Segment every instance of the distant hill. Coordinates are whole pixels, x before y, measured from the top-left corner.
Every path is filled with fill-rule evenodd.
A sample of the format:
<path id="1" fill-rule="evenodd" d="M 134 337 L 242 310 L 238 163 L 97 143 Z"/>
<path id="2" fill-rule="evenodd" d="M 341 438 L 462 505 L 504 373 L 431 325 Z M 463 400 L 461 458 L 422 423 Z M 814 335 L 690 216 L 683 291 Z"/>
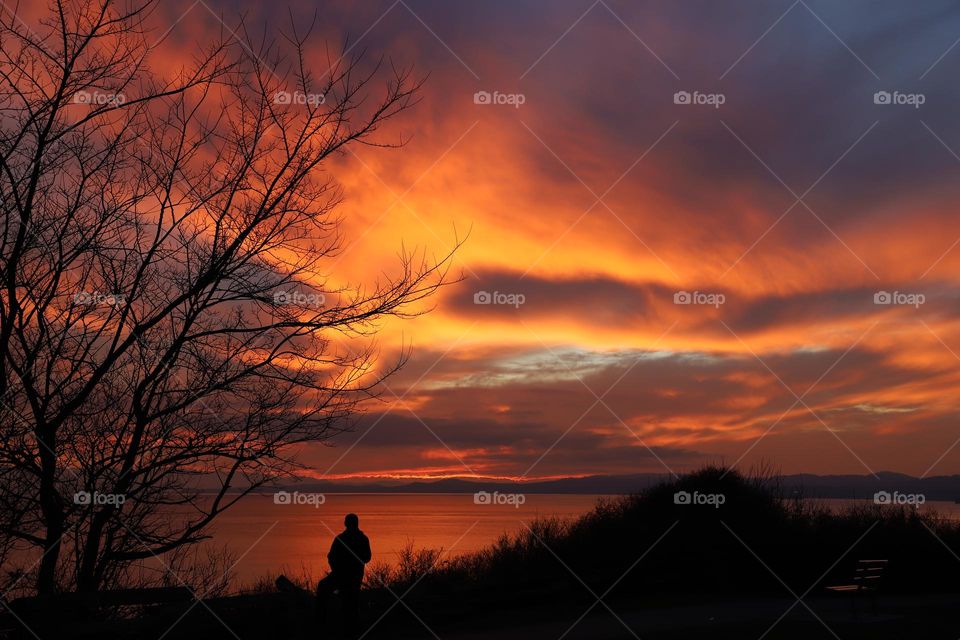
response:
<path id="1" fill-rule="evenodd" d="M 349 493 L 473 493 L 479 491 L 488 491 L 559 494 L 629 494 L 670 478 L 664 474 L 635 474 L 631 475 L 600 475 L 543 481 L 518 482 L 477 480 L 466 478 L 451 478 L 432 481 L 417 481 L 403 484 L 353 483 L 338 481 L 318 482 L 306 482 L 281 487 L 286 489 L 304 492 Z"/>
<path id="2" fill-rule="evenodd" d="M 835 498 L 870 498 L 879 491 L 923 494 L 927 500 L 960 500 L 960 475 L 940 476 L 920 478 L 893 472 L 879 472 L 876 477 L 869 475 L 828 475 L 800 474 L 784 476 L 781 480 L 785 495 L 795 492 L 806 497 Z"/>
<path id="3" fill-rule="evenodd" d="M 543 481 L 520 482 L 475 480 L 468 478 L 456 478 L 431 481 L 419 481 L 402 484 L 362 483 L 334 481 L 320 482 L 305 482 L 279 488 L 304 492 L 337 493 L 411 493 L 416 494 L 439 493 L 473 493 L 479 491 L 542 494 L 625 494 L 634 493 L 669 479 L 667 474 L 599 475 Z M 960 500 L 960 475 L 920 478 L 893 472 L 879 472 L 876 477 L 869 475 L 831 475 L 795 474 L 777 477 L 784 496 L 798 495 L 809 498 L 870 498 L 878 491 L 924 494 L 927 500 Z"/>

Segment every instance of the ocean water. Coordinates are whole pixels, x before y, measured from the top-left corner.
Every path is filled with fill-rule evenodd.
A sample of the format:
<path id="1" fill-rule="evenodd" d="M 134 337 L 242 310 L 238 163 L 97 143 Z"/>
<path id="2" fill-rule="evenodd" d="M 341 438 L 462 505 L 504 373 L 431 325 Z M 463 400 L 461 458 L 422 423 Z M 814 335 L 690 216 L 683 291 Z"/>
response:
<path id="1" fill-rule="evenodd" d="M 370 538 L 374 564 L 395 565 L 404 547 L 442 550 L 442 559 L 479 550 L 494 543 L 501 535 L 518 533 L 537 518 L 574 519 L 590 511 L 604 495 L 526 494 L 521 502 L 501 495 L 499 501 L 476 502 L 473 494 L 325 494 L 322 501 L 277 503 L 272 495 L 251 495 L 220 516 L 210 530 L 213 538 L 200 544 L 216 550 L 226 546 L 234 556 L 232 590 L 248 588 L 262 578 L 283 573 L 294 576 L 306 575 L 318 580 L 328 572 L 326 557 L 333 537 L 343 529 L 343 516 L 352 512 L 358 514 L 361 527 Z M 960 521 L 960 504 L 943 501 L 928 501 L 918 509 L 922 512 L 935 512 L 944 517 Z M 851 505 L 873 503 L 867 500 L 820 499 L 815 501 L 837 512 Z M 16 562 L 27 567 L 35 565 L 40 553 L 25 552 L 15 556 Z M 161 573 L 169 570 L 164 560 L 150 558 L 145 564 Z"/>
<path id="2" fill-rule="evenodd" d="M 417 548 L 441 549 L 446 557 L 478 550 L 494 542 L 501 534 L 518 532 L 538 517 L 574 518 L 591 510 L 601 496 L 579 495 L 527 494 L 521 502 L 500 496 L 500 504 L 476 502 L 473 494 L 325 494 L 323 503 L 277 504 L 271 495 L 250 496 L 218 518 L 213 528 L 214 538 L 209 544 L 220 546 L 226 544 L 240 558 L 233 570 L 237 586 L 248 585 L 260 577 L 281 572 L 298 574 L 303 571 L 318 579 L 327 572 L 326 555 L 333 537 L 343 529 L 343 516 L 351 512 L 358 514 L 361 528 L 370 538 L 374 563 L 395 564 L 400 551 L 409 544 Z"/>
<path id="3" fill-rule="evenodd" d="M 214 545 L 227 544 L 240 559 L 234 568 L 236 586 L 249 585 L 258 578 L 280 572 L 297 574 L 304 572 L 318 579 L 327 572 L 326 554 L 334 535 L 342 530 L 343 515 L 352 512 L 359 515 L 361 528 L 370 537 L 374 563 L 395 564 L 402 549 L 407 546 L 443 550 L 443 557 L 476 551 L 496 541 L 500 535 L 518 532 L 537 517 L 575 518 L 590 511 L 603 496 L 587 495 L 527 494 L 522 503 L 476 504 L 473 494 L 325 494 L 323 504 L 277 504 L 271 495 L 252 495 L 219 518 L 214 527 Z M 946 517 L 960 520 L 960 503 L 932 501 L 921 506 L 922 511 L 934 510 Z M 836 499 L 816 500 L 834 511 L 866 501 Z"/>

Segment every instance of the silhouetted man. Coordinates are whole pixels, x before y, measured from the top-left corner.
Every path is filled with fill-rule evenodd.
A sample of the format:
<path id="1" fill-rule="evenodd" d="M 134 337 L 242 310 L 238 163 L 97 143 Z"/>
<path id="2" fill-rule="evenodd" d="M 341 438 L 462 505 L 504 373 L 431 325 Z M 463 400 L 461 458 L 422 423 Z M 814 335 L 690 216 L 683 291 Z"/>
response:
<path id="1" fill-rule="evenodd" d="M 331 572 L 317 584 L 316 614 L 320 624 L 324 623 L 327 602 L 331 593 L 335 591 L 340 595 L 343 610 L 344 628 L 348 635 L 355 636 L 359 626 L 359 592 L 364 572 L 364 565 L 371 560 L 371 552 L 368 538 L 359 528 L 359 520 L 357 515 L 350 513 L 344 519 L 345 530 L 335 537 L 327 557 Z"/>

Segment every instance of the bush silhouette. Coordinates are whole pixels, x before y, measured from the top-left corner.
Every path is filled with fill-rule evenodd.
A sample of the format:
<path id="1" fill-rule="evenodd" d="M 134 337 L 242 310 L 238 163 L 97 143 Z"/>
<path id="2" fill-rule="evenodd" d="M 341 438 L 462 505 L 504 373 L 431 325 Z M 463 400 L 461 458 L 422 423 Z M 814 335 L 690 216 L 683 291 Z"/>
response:
<path id="1" fill-rule="evenodd" d="M 409 596 L 436 605 L 428 609 L 457 612 L 456 603 L 469 595 L 469 602 L 486 601 L 506 607 L 589 596 L 581 581 L 600 594 L 616 583 L 609 598 L 671 593 L 688 599 L 699 594 L 790 595 L 784 584 L 798 594 L 834 581 L 849 581 L 858 558 L 882 558 L 891 560 L 884 588 L 893 592 L 920 592 L 952 589 L 949 574 L 938 569 L 953 560 L 950 550 L 960 550 L 960 525 L 932 514 L 921 515 L 909 508 L 861 504 L 835 513 L 822 504 L 783 496 L 775 476 L 768 474 L 746 476 L 735 470 L 710 466 L 621 498 L 601 500 L 593 511 L 576 520 L 538 519 L 483 550 L 439 562 Z M 396 570 L 408 586 L 415 572 L 429 570 L 421 565 Z M 676 495 L 682 491 L 692 498 L 688 504 Z"/>

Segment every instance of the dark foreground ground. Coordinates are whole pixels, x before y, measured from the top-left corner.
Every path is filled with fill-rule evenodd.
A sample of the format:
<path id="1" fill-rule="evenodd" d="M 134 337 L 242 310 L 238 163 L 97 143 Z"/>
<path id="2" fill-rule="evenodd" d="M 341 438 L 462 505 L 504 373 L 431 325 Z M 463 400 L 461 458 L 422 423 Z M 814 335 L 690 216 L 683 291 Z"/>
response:
<path id="1" fill-rule="evenodd" d="M 440 622 L 425 622 L 436 617 L 426 610 L 416 611 L 398 603 L 399 617 L 364 620 L 364 639 L 505 640 L 606 640 L 639 638 L 643 640 L 730 639 L 756 640 L 762 638 L 792 640 L 838 639 L 847 640 L 956 640 L 960 635 L 960 593 L 954 594 L 900 595 L 878 596 L 875 611 L 869 598 L 809 594 L 800 604 L 794 597 L 736 597 L 696 596 L 681 602 L 663 600 L 643 602 L 615 599 L 600 604 L 591 597 L 575 604 L 479 611 L 458 620 L 447 617 Z M 238 638 L 317 639 L 343 637 L 335 624 L 325 632 L 310 625 L 311 611 L 307 602 L 280 604 L 279 598 L 264 595 L 210 602 L 212 612 L 201 605 L 176 624 L 174 619 L 154 620 L 152 630 L 167 639 L 202 638 L 206 640 Z M 96 635 L 101 638 L 111 637 L 116 630 Z"/>
<path id="2" fill-rule="evenodd" d="M 582 620 L 576 611 L 556 612 L 552 619 L 536 624 L 515 623 L 506 627 L 446 633 L 434 630 L 443 640 L 507 640 L 532 638 L 580 640 L 595 640 L 641 638 L 645 640 L 677 640 L 691 638 L 736 639 L 830 639 L 955 639 L 960 637 L 960 594 L 937 596 L 904 596 L 879 599 L 877 614 L 869 609 L 854 611 L 848 602 L 832 597 L 814 597 L 804 600 L 813 613 L 791 598 L 734 599 L 682 605 L 631 608 L 627 602 L 611 605 L 612 612 L 599 604 Z M 420 638 L 434 637 L 425 628 Z"/>

